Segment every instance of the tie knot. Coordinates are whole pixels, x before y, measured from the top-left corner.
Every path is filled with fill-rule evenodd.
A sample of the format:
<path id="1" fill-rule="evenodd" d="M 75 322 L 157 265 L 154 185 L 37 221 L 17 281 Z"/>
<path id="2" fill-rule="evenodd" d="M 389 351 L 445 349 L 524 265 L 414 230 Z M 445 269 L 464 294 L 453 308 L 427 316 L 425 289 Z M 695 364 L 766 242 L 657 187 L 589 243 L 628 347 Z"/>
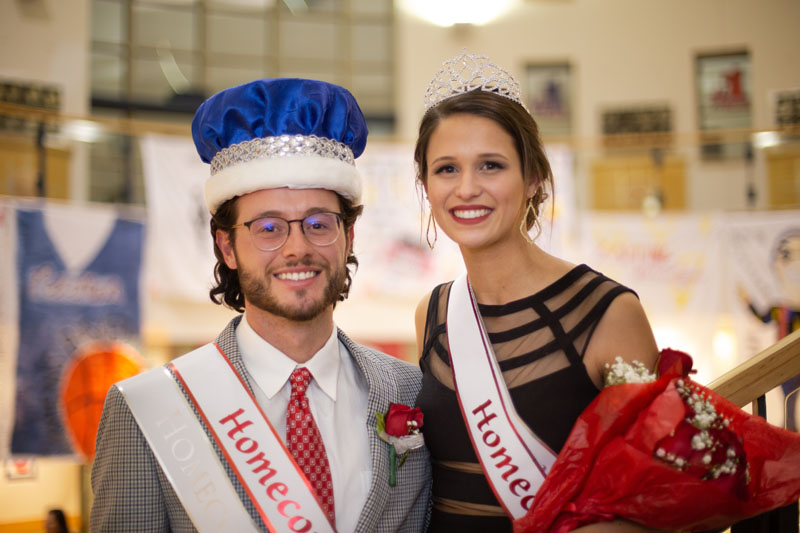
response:
<path id="1" fill-rule="evenodd" d="M 290 378 L 291 384 L 291 394 L 293 395 L 297 394 L 304 395 L 312 378 L 310 373 L 306 367 L 299 367 L 293 371 Z"/>

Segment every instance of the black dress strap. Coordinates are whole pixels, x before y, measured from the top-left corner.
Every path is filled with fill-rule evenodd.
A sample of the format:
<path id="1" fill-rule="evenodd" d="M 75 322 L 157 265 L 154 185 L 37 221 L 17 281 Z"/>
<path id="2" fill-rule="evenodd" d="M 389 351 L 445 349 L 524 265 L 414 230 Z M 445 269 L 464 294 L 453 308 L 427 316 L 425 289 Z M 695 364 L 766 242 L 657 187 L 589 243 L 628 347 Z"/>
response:
<path id="1" fill-rule="evenodd" d="M 441 356 L 448 353 L 440 341 L 446 332 L 446 322 L 439 322 L 439 305 L 442 291 L 452 285 L 452 281 L 437 286 L 432 290 L 427 310 L 422 355 L 430 353 L 432 346 L 436 349 L 433 351 Z M 442 359 L 449 364 L 447 358 Z"/>

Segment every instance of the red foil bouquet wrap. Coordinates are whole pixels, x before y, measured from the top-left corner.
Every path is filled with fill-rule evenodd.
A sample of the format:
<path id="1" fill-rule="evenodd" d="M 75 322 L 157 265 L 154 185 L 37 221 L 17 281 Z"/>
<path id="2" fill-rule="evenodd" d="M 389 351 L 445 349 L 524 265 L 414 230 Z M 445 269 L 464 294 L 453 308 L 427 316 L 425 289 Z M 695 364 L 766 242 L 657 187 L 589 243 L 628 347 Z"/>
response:
<path id="1" fill-rule="evenodd" d="M 795 501 L 800 497 L 800 435 L 772 426 L 760 417 L 747 414 L 736 405 L 686 377 L 691 369 L 691 358 L 681 352 L 663 349 L 658 368 L 659 379 L 648 383 L 630 383 L 607 386 L 580 416 L 526 516 L 514 522 L 514 532 L 567 532 L 583 525 L 620 518 L 658 529 L 695 530 L 719 528 Z"/>

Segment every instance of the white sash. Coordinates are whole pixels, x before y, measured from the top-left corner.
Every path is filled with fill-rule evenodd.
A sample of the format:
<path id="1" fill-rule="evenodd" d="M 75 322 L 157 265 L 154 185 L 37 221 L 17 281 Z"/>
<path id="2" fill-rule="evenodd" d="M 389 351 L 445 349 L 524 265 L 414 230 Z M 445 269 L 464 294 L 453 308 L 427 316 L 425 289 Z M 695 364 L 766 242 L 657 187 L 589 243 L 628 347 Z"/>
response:
<path id="1" fill-rule="evenodd" d="M 466 275 L 461 275 L 451 286 L 448 304 L 447 325 L 450 360 L 459 404 L 475 451 L 486 477 L 496 496 L 511 519 L 522 518 L 531 506 L 535 495 L 556 458 L 556 454 L 537 438 L 516 412 L 481 319 L 476 302 Z"/>
<path id="2" fill-rule="evenodd" d="M 202 533 L 209 531 L 259 531 L 235 491 L 202 427 L 188 405 L 176 382 L 166 368 L 161 367 L 125 380 L 116 385 L 123 394 L 132 413 L 156 458 L 196 529 Z"/>
<path id="3" fill-rule="evenodd" d="M 282 531 L 330 533 L 335 532 L 318 500 L 312 487 L 247 388 L 219 347 L 213 344 L 209 344 L 171 362 L 170 368 L 187 393 L 189 400 L 202 419 L 269 531 Z M 159 462 L 165 471 L 180 470 L 180 465 L 169 452 Z M 155 397 L 149 417 L 154 417 L 163 412 L 163 401 Z M 200 428 L 188 405 L 183 401 L 184 408 Z M 214 462 L 221 470 L 219 463 L 214 453 Z M 144 414 L 136 420 L 148 418 Z"/>

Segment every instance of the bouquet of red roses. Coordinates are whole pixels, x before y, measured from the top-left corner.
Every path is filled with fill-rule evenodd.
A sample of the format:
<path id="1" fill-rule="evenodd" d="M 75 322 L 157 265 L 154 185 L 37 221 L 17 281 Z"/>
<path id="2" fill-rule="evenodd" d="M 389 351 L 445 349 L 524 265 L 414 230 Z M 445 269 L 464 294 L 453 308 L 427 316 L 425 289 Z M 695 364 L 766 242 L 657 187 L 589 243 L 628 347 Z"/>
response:
<path id="1" fill-rule="evenodd" d="M 580 416 L 526 516 L 514 522 L 514 532 L 567 532 L 586 524 L 621 518 L 656 528 L 679 530 L 693 530 L 718 528 L 795 501 L 800 497 L 800 435 L 772 426 L 761 418 L 746 413 L 733 403 L 688 378 L 692 358 L 681 352 L 663 349 L 658 366 L 658 380 L 652 374 L 649 382 L 630 383 L 630 376 L 644 373 L 620 361 L 610 374 L 621 384 L 606 387 Z"/>

